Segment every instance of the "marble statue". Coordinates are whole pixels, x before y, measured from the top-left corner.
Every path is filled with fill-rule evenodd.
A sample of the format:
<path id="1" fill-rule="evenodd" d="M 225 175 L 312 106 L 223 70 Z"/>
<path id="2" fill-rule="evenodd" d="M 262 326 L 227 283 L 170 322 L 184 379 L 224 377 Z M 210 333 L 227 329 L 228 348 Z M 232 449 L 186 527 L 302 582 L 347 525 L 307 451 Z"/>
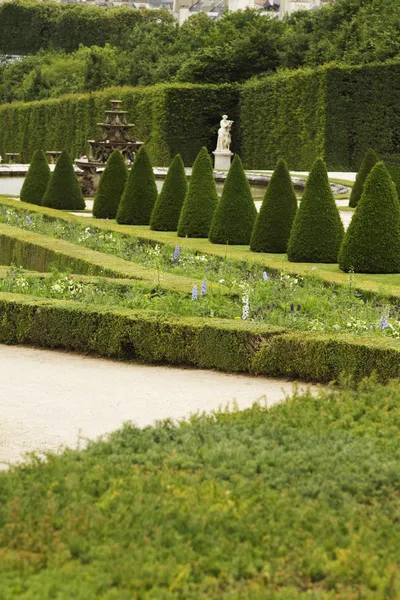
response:
<path id="1" fill-rule="evenodd" d="M 223 115 L 220 123 L 220 127 L 218 131 L 218 135 L 216 151 L 230 151 L 231 136 L 230 132 L 233 121 L 229 120 L 227 115 Z"/>

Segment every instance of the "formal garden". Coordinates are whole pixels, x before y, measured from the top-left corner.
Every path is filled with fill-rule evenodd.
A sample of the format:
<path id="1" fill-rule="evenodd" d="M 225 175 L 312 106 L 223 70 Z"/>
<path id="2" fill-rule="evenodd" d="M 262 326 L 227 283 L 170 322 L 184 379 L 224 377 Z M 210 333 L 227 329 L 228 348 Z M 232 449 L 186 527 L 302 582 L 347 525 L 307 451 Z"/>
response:
<path id="1" fill-rule="evenodd" d="M 288 378 L 294 382 L 293 394 L 271 408 L 255 397 L 252 409 L 240 410 L 234 402 L 210 414 L 199 413 L 179 422 L 170 419 L 142 428 L 130 422 L 108 436 L 60 451 L 32 454 L 0 474 L 0 600 L 46 600 L 210 599 L 242 600 L 394 600 L 400 597 L 399 561 L 400 291 L 400 154 L 398 150 L 400 65 L 395 31 L 400 12 L 393 0 L 342 0 L 316 11 L 303 11 L 281 21 L 250 11 L 233 12 L 215 22 L 200 14 L 177 27 L 166 12 L 22 2 L 0 4 L 0 48 L 25 55 L 19 62 L 0 68 L 0 153 L 18 153 L 28 168 L 19 196 L 0 192 L 0 344 L 55 349 L 125 362 L 214 370 L 257 378 Z M 218 122 L 224 110 L 233 121 L 232 162 L 222 174 L 212 163 Z M 261 201 L 255 202 L 249 182 L 253 175 L 267 182 Z M 328 172 L 357 171 L 355 182 L 331 177 Z M 320 384 L 318 389 L 297 390 L 296 382 Z M 0 167 L 1 175 L 13 173 L 8 165 Z M 389 24 L 384 32 L 381 23 L 384 13 Z M 302 188 L 293 187 L 301 171 Z M 50 167 L 48 155 L 58 157 Z"/>

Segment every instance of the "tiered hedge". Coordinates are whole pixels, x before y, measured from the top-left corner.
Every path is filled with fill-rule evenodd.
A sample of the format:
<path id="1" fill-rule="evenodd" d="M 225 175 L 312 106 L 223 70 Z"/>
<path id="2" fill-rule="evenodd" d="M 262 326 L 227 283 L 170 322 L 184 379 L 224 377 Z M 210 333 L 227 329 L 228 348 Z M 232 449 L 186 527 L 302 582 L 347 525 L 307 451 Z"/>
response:
<path id="1" fill-rule="evenodd" d="M 87 139 L 94 139 L 103 133 L 96 123 L 105 121 L 104 111 L 110 109 L 110 100 L 116 97 L 122 100 L 124 110 L 128 111 L 129 121 L 137 124 L 134 132 L 138 139 L 144 141 L 152 163 L 159 166 L 168 166 L 175 155 L 180 153 L 185 164 L 192 165 L 201 146 L 206 146 L 210 152 L 215 147 L 218 127 L 222 112 L 226 111 L 234 120 L 238 119 L 237 109 L 239 88 L 234 85 L 205 85 L 177 84 L 171 85 L 161 84 L 156 86 L 144 88 L 113 88 L 97 93 L 65 96 L 57 99 L 28 103 L 14 103 L 0 107 L 0 154 L 4 156 L 6 152 L 19 152 L 23 161 L 28 162 L 36 149 L 53 150 L 67 149 L 73 157 L 88 152 Z M 236 149 L 239 143 L 239 135 L 235 136 Z"/>
<path id="2" fill-rule="evenodd" d="M 78 305 L 72 301 L 40 299 L 14 294 L 0 293 L 1 326 L 0 331 L 0 343 L 13 344 L 28 344 L 133 360 L 219 369 L 230 372 L 246 372 L 271 376 L 283 376 L 325 382 L 338 378 L 341 373 L 346 373 L 359 380 L 375 371 L 381 382 L 400 376 L 400 345 L 395 341 L 387 339 L 376 340 L 307 332 L 289 332 L 277 327 L 252 323 L 200 318 L 170 317 L 146 311 L 122 309 L 101 309 Z"/>
<path id="3" fill-rule="evenodd" d="M 309 170 L 314 160 L 319 156 L 323 157 L 329 170 L 355 170 L 359 168 L 363 157 L 370 146 L 378 152 L 391 155 L 399 152 L 400 140 L 400 106 L 398 100 L 400 92 L 400 62 L 392 62 L 369 65 L 346 67 L 322 67 L 317 70 L 302 70 L 286 72 L 245 84 L 241 89 L 240 113 L 242 136 L 242 156 L 246 168 L 273 168 L 278 157 L 286 159 L 290 169 Z"/>
<path id="4" fill-rule="evenodd" d="M 78 48 L 80 44 L 87 46 L 104 46 L 107 42 L 118 46 L 124 35 L 129 35 L 136 26 L 146 22 L 173 21 L 172 16 L 165 10 L 133 10 L 127 7 L 115 8 L 104 8 L 74 4 L 63 5 L 55 2 L 16 1 L 0 3 L 0 53 L 25 55 L 35 53 L 44 48 L 53 48 L 69 52 Z"/>

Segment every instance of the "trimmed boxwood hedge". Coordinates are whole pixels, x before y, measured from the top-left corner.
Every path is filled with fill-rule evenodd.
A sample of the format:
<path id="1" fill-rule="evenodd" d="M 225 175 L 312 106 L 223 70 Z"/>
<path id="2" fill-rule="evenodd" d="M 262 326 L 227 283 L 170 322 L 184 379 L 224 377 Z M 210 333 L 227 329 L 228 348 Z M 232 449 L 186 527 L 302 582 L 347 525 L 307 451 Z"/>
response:
<path id="1" fill-rule="evenodd" d="M 260 210 L 257 216 L 251 236 L 250 249 L 255 252 L 280 253 L 286 253 L 291 230 L 297 209 L 297 200 L 296 195 L 286 163 L 280 158 L 268 184 Z"/>
<path id="2" fill-rule="evenodd" d="M 85 203 L 80 186 L 77 179 L 70 156 L 66 150 L 64 150 L 57 161 L 54 171 L 49 180 L 47 188 L 42 200 L 42 205 L 55 209 L 66 210 L 85 210 Z"/>
<path id="3" fill-rule="evenodd" d="M 115 219 L 128 176 L 128 172 L 124 158 L 120 152 L 116 149 L 110 156 L 107 161 L 106 166 L 101 176 L 93 205 L 93 215 L 95 218 L 110 219 Z"/>
<path id="4" fill-rule="evenodd" d="M 309 175 L 301 201 L 293 223 L 288 244 L 288 261 L 298 262 L 336 263 L 344 234 L 344 228 L 331 190 L 325 165 L 321 159 L 317 159 L 314 164 Z"/>
<path id="5" fill-rule="evenodd" d="M 378 162 L 373 168 L 365 183 L 363 192 L 354 215 L 345 235 L 339 257 L 339 265 L 342 270 L 347 271 L 351 269 L 358 273 L 400 273 L 400 204 L 395 186 L 383 162 Z"/>
<path id="6" fill-rule="evenodd" d="M 185 164 L 192 165 L 201 147 L 206 146 L 209 152 L 214 149 L 223 106 L 234 120 L 238 121 L 239 86 L 235 85 L 158 84 L 154 86 L 140 87 L 118 87 L 88 94 L 65 95 L 59 98 L 27 103 L 18 102 L 0 106 L 0 152 L 4 157 L 6 152 L 20 152 L 23 162 L 29 162 L 35 150 L 40 149 L 56 150 L 66 148 L 73 158 L 89 151 L 87 140 L 99 138 L 104 132 L 96 125 L 104 120 L 104 111 L 110 109 L 110 100 L 119 97 L 130 121 L 136 124 L 132 135 L 145 142 L 152 164 L 159 166 L 168 166 L 176 154 L 180 153 Z M 239 131 L 233 141 L 233 151 L 240 151 Z M 139 12 L 129 9 L 131 13 Z"/>
<path id="7" fill-rule="evenodd" d="M 355 208 L 359 201 L 363 192 L 365 182 L 368 176 L 372 169 L 379 160 L 379 159 L 374 150 L 370 148 L 365 155 L 359 170 L 357 174 L 355 182 L 352 188 L 349 203 L 349 207 Z"/>
<path id="8" fill-rule="evenodd" d="M 150 221 L 150 229 L 157 231 L 177 231 L 180 214 L 187 193 L 188 185 L 184 165 L 181 156 L 178 154 L 173 160 L 169 168 L 161 191 L 157 199 L 153 209 Z"/>
<path id="9" fill-rule="evenodd" d="M 209 239 L 212 243 L 223 244 L 249 245 L 250 239 L 257 213 L 252 196 L 250 187 L 239 156 L 235 155 L 225 182 L 221 198 L 217 205 L 210 229 Z"/>
<path id="10" fill-rule="evenodd" d="M 357 381 L 375 372 L 381 382 L 400 376 L 400 345 L 395 341 L 386 338 L 380 340 L 306 332 L 288 332 L 279 327 L 243 322 L 164 316 L 146 311 L 122 309 L 115 310 L 84 307 L 70 301 L 31 298 L 14 294 L 0 293 L 0 312 L 1 316 L 0 343 L 11 344 L 29 344 L 131 360 L 193 366 L 203 368 L 214 368 L 230 372 L 247 372 L 260 375 L 293 377 L 314 381 L 327 382 L 338 378 L 341 373 L 347 373 Z"/>
<path id="11" fill-rule="evenodd" d="M 38 205 L 42 205 L 42 200 L 47 188 L 51 175 L 50 169 L 45 155 L 42 150 L 38 150 L 34 154 L 26 176 L 20 192 L 20 200 L 26 202 Z"/>
<path id="12" fill-rule="evenodd" d="M 152 212 L 158 195 L 154 173 L 145 147 L 142 146 L 136 156 L 127 180 L 118 208 L 116 219 L 118 224 L 139 225 L 149 225 Z"/>
<path id="13" fill-rule="evenodd" d="M 193 166 L 188 188 L 179 219 L 177 233 L 181 237 L 207 238 L 215 211 L 218 204 L 218 196 L 214 179 L 213 170 L 211 159 L 205 146 L 199 152 Z"/>

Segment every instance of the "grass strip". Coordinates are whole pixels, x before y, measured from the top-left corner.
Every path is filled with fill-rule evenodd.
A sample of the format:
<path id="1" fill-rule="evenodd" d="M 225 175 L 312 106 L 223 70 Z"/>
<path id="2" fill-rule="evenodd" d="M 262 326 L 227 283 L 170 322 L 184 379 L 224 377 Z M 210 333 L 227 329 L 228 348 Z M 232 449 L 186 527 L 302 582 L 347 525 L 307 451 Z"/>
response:
<path id="1" fill-rule="evenodd" d="M 7 265 L 14 264 L 33 271 L 48 272 L 55 267 L 61 271 L 68 270 L 72 273 L 136 279 L 148 282 L 154 286 L 158 286 L 181 292 L 189 292 L 194 284 L 201 285 L 201 281 L 148 268 L 120 258 L 110 254 L 102 253 L 62 240 L 34 233 L 12 226 L 0 223 L 0 262 Z M 213 284 L 216 288 L 221 286 Z"/>

